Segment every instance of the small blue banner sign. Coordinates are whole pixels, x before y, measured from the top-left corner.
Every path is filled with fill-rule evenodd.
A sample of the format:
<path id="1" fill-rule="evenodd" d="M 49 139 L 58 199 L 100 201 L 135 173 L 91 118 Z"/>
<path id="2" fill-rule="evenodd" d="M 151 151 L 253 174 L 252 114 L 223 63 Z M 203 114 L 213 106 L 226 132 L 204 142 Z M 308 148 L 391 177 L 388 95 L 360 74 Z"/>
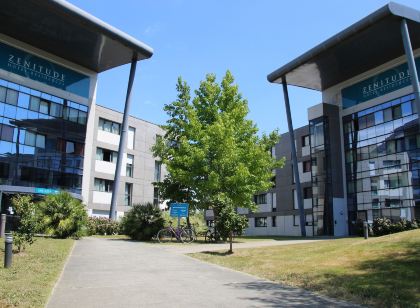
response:
<path id="1" fill-rule="evenodd" d="M 59 190 L 47 188 L 43 188 L 35 187 L 35 193 L 42 194 L 58 194 L 59 192 Z"/>
<path id="2" fill-rule="evenodd" d="M 0 43 L 0 68 L 2 69 L 19 75 L 45 84 L 56 88 L 61 89 L 89 99 L 90 80 L 89 76 L 74 71 L 55 63 L 46 60 L 24 51 L 2 43 Z"/>
<path id="3" fill-rule="evenodd" d="M 188 213 L 189 204 L 187 203 L 171 203 L 170 206 L 170 216 L 173 217 L 188 217 L 189 211 Z"/>

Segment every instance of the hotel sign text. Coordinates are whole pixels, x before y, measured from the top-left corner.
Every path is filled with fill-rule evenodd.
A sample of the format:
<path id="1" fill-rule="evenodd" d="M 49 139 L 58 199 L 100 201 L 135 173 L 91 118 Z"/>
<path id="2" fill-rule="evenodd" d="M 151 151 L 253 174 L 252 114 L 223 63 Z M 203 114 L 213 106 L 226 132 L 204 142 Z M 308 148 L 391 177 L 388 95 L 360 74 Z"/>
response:
<path id="1" fill-rule="evenodd" d="M 411 85 L 411 80 L 409 72 L 408 65 L 405 63 L 355 84 L 346 88 L 342 89 L 342 99 L 343 109 L 348 108 L 361 103 Z M 420 68 L 420 58 L 415 60 L 417 69 L 418 71 Z"/>
<path id="2" fill-rule="evenodd" d="M 31 54 L 0 42 L 0 69 L 2 69 L 19 75 L 45 84 L 87 98 L 89 97 L 90 79 L 88 76 L 79 73 Z"/>

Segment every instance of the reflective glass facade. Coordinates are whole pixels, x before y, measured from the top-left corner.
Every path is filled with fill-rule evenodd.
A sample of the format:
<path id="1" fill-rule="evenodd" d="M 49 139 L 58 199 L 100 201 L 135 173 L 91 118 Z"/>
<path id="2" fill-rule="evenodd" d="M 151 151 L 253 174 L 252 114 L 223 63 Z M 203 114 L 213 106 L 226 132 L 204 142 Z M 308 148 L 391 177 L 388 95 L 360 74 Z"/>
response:
<path id="1" fill-rule="evenodd" d="M 420 137 L 418 123 L 418 117 L 413 95 L 408 95 L 398 99 L 343 117 L 344 143 L 348 207 L 350 224 L 358 219 L 370 221 L 378 217 L 387 217 L 393 220 L 420 218 L 420 180 Z"/>
<path id="2" fill-rule="evenodd" d="M 310 133 L 311 157 L 312 191 L 313 219 L 314 235 L 333 235 L 332 216 L 332 202 L 331 179 L 330 152 L 330 148 L 328 132 L 328 119 L 325 117 L 321 117 L 310 121 L 309 125 Z"/>
<path id="3" fill-rule="evenodd" d="M 88 107 L 77 103 L 0 79 L 0 185 L 6 185 L 50 188 L 66 190 L 81 195 L 85 138 Z"/>

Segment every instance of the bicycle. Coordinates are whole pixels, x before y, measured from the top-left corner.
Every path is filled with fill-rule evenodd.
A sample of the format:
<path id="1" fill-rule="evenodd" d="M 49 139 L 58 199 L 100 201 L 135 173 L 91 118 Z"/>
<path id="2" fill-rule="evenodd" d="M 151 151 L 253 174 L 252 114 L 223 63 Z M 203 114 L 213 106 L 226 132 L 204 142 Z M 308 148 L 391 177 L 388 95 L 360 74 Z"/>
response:
<path id="1" fill-rule="evenodd" d="M 184 243 L 189 243 L 193 241 L 195 237 L 194 233 L 191 229 L 187 229 L 181 226 L 181 227 L 174 228 L 172 227 L 172 223 L 169 223 L 171 224 L 167 227 L 159 231 L 156 236 L 159 243 L 164 243 L 176 241 Z"/>
<path id="2" fill-rule="evenodd" d="M 208 243 L 216 243 L 220 238 L 220 236 L 217 231 L 216 231 L 214 227 L 210 228 L 209 228 L 205 235 L 205 242 Z"/>

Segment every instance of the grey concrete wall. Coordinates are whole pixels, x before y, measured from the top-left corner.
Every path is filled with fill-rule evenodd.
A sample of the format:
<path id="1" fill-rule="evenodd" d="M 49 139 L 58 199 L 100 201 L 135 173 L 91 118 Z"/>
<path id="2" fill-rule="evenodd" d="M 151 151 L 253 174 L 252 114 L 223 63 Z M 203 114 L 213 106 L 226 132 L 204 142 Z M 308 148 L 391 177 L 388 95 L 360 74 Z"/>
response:
<path id="1" fill-rule="evenodd" d="M 164 130 L 158 125 L 130 116 L 128 123 L 129 127 L 135 127 L 134 149 L 126 148 L 125 152 L 134 156 L 134 168 L 133 177 L 121 176 L 122 180 L 120 184 L 117 205 L 117 212 L 127 212 L 132 207 L 124 206 L 125 183 L 133 183 L 132 204 L 138 203 L 153 202 L 154 178 L 155 162 L 157 159 L 153 157 L 151 150 L 156 141 L 156 135 L 164 136 Z M 99 203 L 93 199 L 94 191 L 94 178 L 100 178 L 110 180 L 114 180 L 115 173 L 103 172 L 95 171 L 96 162 L 96 149 L 99 147 L 118 152 L 118 145 L 111 142 L 106 142 L 98 140 L 98 126 L 99 118 L 103 118 L 118 123 L 122 123 L 123 114 L 117 111 L 102 106 L 96 105 L 92 146 L 92 151 L 89 155 L 90 167 L 91 174 L 90 178 L 88 206 L 89 210 L 96 210 L 109 211 L 110 203 L 103 202 Z M 162 167 L 161 179 L 163 179 L 166 173 L 164 166 Z M 123 169 L 125 170 L 126 166 L 124 162 Z"/>

